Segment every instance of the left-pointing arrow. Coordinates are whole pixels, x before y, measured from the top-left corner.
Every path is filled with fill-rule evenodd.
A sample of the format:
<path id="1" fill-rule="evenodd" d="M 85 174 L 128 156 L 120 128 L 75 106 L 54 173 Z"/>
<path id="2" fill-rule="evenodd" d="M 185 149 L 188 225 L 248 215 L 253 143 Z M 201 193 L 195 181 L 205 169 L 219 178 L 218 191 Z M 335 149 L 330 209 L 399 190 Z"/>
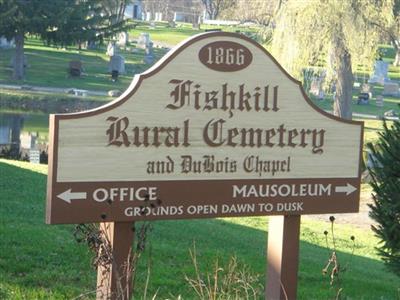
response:
<path id="1" fill-rule="evenodd" d="M 73 200 L 86 199 L 87 195 L 87 193 L 85 192 L 72 192 L 72 189 L 68 189 L 68 190 L 56 196 L 60 199 L 70 204 L 72 199 Z"/>

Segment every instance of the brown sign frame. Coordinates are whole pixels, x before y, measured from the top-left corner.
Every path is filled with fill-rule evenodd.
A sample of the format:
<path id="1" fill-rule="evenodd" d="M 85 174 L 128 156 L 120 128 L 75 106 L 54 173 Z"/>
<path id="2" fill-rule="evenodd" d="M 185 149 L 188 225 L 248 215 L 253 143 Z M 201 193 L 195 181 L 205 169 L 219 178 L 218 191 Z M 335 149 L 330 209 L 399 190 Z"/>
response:
<path id="1" fill-rule="evenodd" d="M 64 223 L 107 222 L 126 222 L 146 219 L 150 220 L 163 219 L 198 218 L 261 215 L 289 215 L 358 212 L 361 180 L 361 165 L 363 138 L 363 122 L 340 119 L 318 108 L 308 97 L 302 87 L 300 82 L 291 77 L 277 61 L 260 45 L 251 39 L 239 34 L 220 32 L 211 32 L 197 35 L 170 52 L 150 70 L 135 78 L 133 87 L 122 95 L 119 99 L 96 109 L 79 113 L 50 115 L 49 144 L 49 166 L 47 192 L 47 201 L 46 222 L 50 224 Z M 100 182 L 57 182 L 59 138 L 59 121 L 64 120 L 74 120 L 96 115 L 103 112 L 109 111 L 123 104 L 135 94 L 144 80 L 161 71 L 172 60 L 189 46 L 199 41 L 212 37 L 229 37 L 241 39 L 255 46 L 271 59 L 272 61 L 288 79 L 299 87 L 304 99 L 316 112 L 336 121 L 361 126 L 358 168 L 358 177 L 352 178 L 289 179 L 233 180 L 215 180 L 153 181 L 149 183 L 135 181 L 135 184 L 155 186 L 162 190 L 157 197 L 158 201 L 153 202 L 149 201 L 136 202 L 135 206 L 145 211 L 152 207 L 185 205 L 188 199 L 195 197 L 194 202 L 199 201 L 203 204 L 214 205 L 220 205 L 232 198 L 229 194 L 228 186 L 243 184 L 254 185 L 261 184 L 293 184 L 297 185 L 306 184 L 332 184 L 331 188 L 343 187 L 349 184 L 357 189 L 348 194 L 342 191 L 329 196 L 313 197 L 305 195 L 301 211 L 249 211 L 242 213 L 192 214 L 154 216 L 145 214 L 133 217 L 122 216 L 122 211 L 129 206 L 126 202 L 121 203 L 106 201 L 97 206 L 86 202 L 74 202 L 73 207 L 70 203 L 61 201 L 57 196 L 64 191 L 78 187 L 80 191 L 90 194 L 94 188 L 129 187 L 130 182 L 124 181 Z M 249 196 L 241 203 L 253 204 L 257 205 L 266 200 Z M 296 203 L 300 201 L 294 196 L 277 199 L 283 203 Z M 178 187 L 184 192 L 179 195 L 170 192 Z"/>

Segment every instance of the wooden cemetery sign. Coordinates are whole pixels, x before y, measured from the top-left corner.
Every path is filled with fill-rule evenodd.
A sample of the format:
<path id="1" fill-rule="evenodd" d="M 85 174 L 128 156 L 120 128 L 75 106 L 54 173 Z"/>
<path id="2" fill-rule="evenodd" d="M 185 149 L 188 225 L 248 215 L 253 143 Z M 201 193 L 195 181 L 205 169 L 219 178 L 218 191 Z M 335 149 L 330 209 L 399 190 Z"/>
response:
<path id="1" fill-rule="evenodd" d="M 127 222 L 142 220 L 180 219 L 267 215 L 282 215 L 281 233 L 277 238 L 282 237 L 279 257 L 285 257 L 284 235 L 289 227 L 294 240 L 293 250 L 298 244 L 299 215 L 308 214 L 358 212 L 360 184 L 360 163 L 362 147 L 363 123 L 339 119 L 317 108 L 305 94 L 300 83 L 291 77 L 264 48 L 252 40 L 241 35 L 229 33 L 213 32 L 198 35 L 179 45 L 145 73 L 136 76 L 127 91 L 115 101 L 96 109 L 80 113 L 50 115 L 50 146 L 46 223 Z M 292 285 L 280 270 L 276 270 L 277 289 L 282 293 L 279 281 Z"/>

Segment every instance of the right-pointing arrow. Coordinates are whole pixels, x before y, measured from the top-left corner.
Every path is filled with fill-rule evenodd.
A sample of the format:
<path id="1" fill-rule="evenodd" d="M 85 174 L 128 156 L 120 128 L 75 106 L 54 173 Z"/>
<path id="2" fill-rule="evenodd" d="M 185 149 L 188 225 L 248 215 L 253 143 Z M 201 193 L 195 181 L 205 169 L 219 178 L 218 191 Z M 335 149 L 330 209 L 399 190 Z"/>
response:
<path id="1" fill-rule="evenodd" d="M 335 188 L 335 192 L 338 193 L 346 193 L 346 196 L 352 193 L 358 189 L 352 185 L 348 183 L 347 182 L 346 186 L 336 186 Z"/>

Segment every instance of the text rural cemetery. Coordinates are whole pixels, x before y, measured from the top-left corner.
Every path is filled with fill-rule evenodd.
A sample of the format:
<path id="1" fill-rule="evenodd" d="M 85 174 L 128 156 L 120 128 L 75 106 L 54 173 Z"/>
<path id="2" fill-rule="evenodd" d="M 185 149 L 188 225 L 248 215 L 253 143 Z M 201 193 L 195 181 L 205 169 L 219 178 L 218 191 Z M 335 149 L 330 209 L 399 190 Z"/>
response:
<path id="1" fill-rule="evenodd" d="M 50 124 L 51 147 L 49 155 L 47 223 L 126 222 L 145 220 L 199 218 L 263 215 L 293 215 L 358 211 L 360 188 L 360 164 L 363 130 L 363 123 L 338 119 L 319 109 L 307 98 L 299 83 L 287 74 L 271 55 L 255 42 L 239 34 L 213 32 L 198 35 L 179 45 L 148 71 L 135 77 L 129 89 L 118 99 L 100 108 L 76 114 L 51 115 Z"/>

